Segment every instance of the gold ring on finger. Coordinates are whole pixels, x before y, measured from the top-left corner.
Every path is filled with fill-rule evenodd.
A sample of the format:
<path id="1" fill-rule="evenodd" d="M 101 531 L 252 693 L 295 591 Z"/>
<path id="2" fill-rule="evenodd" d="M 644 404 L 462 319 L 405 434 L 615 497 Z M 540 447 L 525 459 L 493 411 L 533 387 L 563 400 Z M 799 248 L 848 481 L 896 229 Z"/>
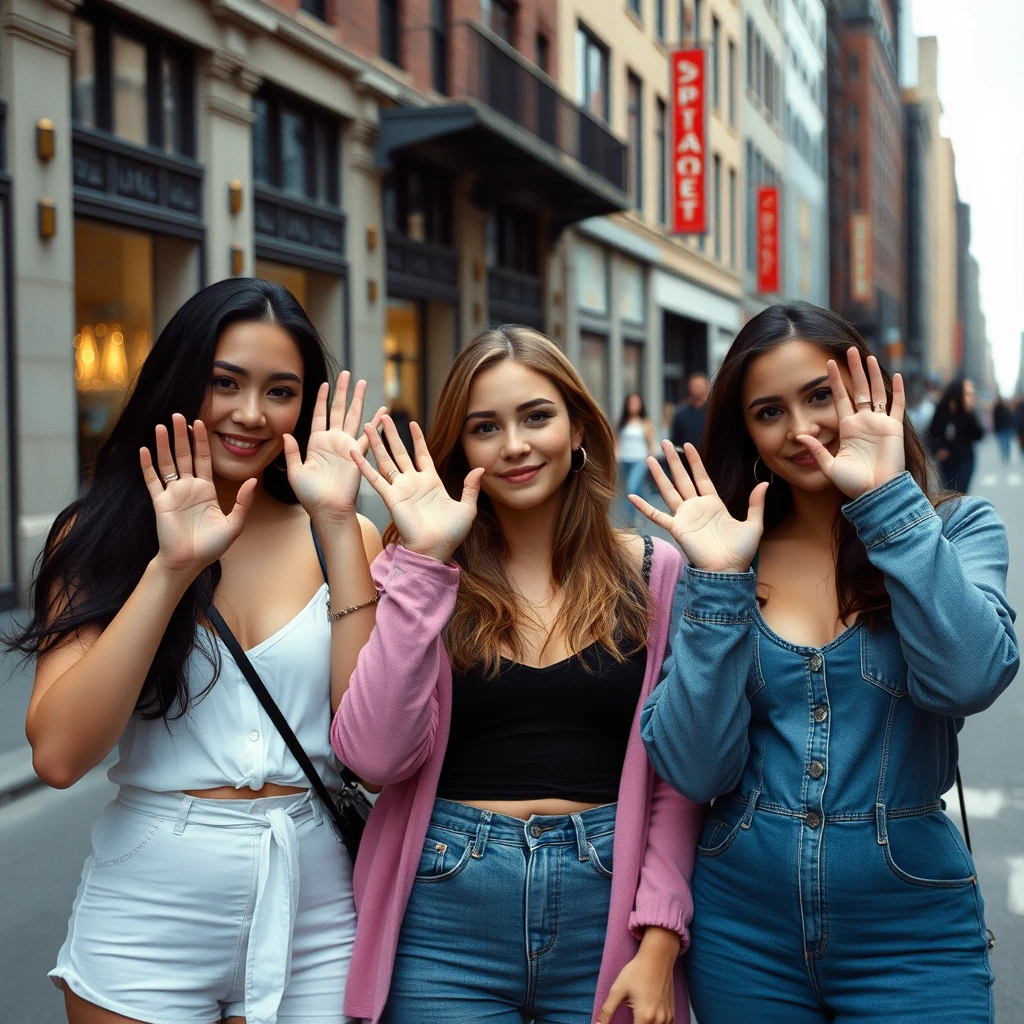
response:
<path id="1" fill-rule="evenodd" d="M 879 402 L 875 404 L 874 409 L 876 412 L 885 413 L 887 409 L 886 402 Z"/>
<path id="2" fill-rule="evenodd" d="M 392 470 L 388 473 L 387 478 L 389 483 L 393 482 L 394 477 L 399 474 L 398 468 L 392 468 Z"/>
<path id="3" fill-rule="evenodd" d="M 179 473 L 173 472 L 164 476 L 163 479 L 165 483 L 169 483 L 179 479 Z"/>
<path id="4" fill-rule="evenodd" d="M 871 403 L 869 396 L 860 395 L 855 398 L 855 405 L 859 406 L 864 405 L 870 405 Z"/>

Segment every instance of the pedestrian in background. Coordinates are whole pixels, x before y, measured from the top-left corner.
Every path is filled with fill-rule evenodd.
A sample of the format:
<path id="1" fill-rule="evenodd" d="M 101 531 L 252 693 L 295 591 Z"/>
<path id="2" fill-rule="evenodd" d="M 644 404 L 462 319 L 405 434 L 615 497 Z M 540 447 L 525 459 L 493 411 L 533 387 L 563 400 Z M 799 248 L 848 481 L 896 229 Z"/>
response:
<path id="1" fill-rule="evenodd" d="M 1024 398 L 1018 395 L 1013 398 L 1013 407 L 1014 421 L 1018 442 L 1023 457 L 1024 455 Z"/>
<path id="2" fill-rule="evenodd" d="M 1012 442 L 1016 427 L 1014 411 L 998 394 L 992 410 L 993 429 L 997 437 L 1002 460 L 1004 464 L 1009 464 L 1011 457 Z"/>
<path id="3" fill-rule="evenodd" d="M 673 416 L 670 434 L 670 438 L 675 448 L 680 449 L 687 443 L 692 444 L 700 450 L 705 429 L 706 411 L 705 407 L 709 388 L 707 375 L 701 373 L 690 374 L 687 382 L 688 392 L 687 400 L 677 407 Z"/>
<path id="4" fill-rule="evenodd" d="M 391 1024 L 470 1024 L 532 1020 L 539 1024 L 626 1024 L 629 1005 L 637 1024 L 689 1019 L 679 960 L 690 922 L 689 877 L 702 810 L 655 778 L 642 748 L 636 711 L 659 678 L 681 559 L 668 544 L 614 529 L 609 517 L 616 476 L 613 430 L 572 365 L 553 342 L 527 327 L 487 330 L 458 354 L 441 388 L 428 443 L 414 423 L 412 454 L 383 419 L 394 457 L 371 435 L 376 470 L 362 457 L 357 462 L 392 514 L 384 553 L 372 567 L 382 594 L 375 628 L 331 728 L 334 749 L 361 776 L 383 785 L 366 827 L 354 876 L 360 917 L 346 1004 L 351 1015 Z"/>
<path id="5" fill-rule="evenodd" d="M 984 429 L 975 411 L 975 391 L 973 382 L 968 379 L 958 379 L 949 384 L 939 401 L 928 432 L 933 453 L 935 457 L 943 486 L 962 495 L 968 492 L 975 465 L 974 444 L 984 436 Z"/>
<path id="6" fill-rule="evenodd" d="M 64 991 L 69 1024 L 126 1019 L 158 1023 L 232 1021 L 339 1024 L 355 927 L 351 860 L 308 780 L 210 623 L 218 608 L 329 789 L 339 788 L 339 769 L 328 742 L 330 720 L 373 623 L 376 596 L 367 562 L 381 549 L 377 530 L 354 513 L 360 475 L 350 456 L 362 417 L 365 382 L 359 382 L 346 412 L 349 374 L 341 374 L 328 424 L 328 362 L 320 338 L 296 299 L 277 283 L 241 278 L 214 283 L 185 303 L 162 331 L 98 460 L 90 487 L 58 516 L 48 536 L 35 586 L 33 618 L 14 644 L 38 660 L 26 725 L 36 771 L 52 787 L 70 787 L 118 746 L 118 760 L 107 774 L 119 792 L 97 821 L 63 946 L 50 977 Z M 332 586 L 329 597 L 310 526 L 321 539 Z"/>
<path id="7" fill-rule="evenodd" d="M 1018 671 L 1019 655 L 1006 588 L 1008 556 L 1006 530 L 988 501 L 929 491 L 927 457 L 915 432 L 903 430 L 904 394 L 900 377 L 889 379 L 854 328 L 832 312 L 794 302 L 769 308 L 744 325 L 718 373 L 709 403 L 707 456 L 686 447 L 689 475 L 674 450 L 667 450 L 673 480 L 652 469 L 669 513 L 636 502 L 656 524 L 670 531 L 688 559 L 676 600 L 682 607 L 665 678 L 642 710 L 642 734 L 657 772 L 695 802 L 712 801 L 692 880 L 695 909 L 686 974 L 700 1024 L 821 1024 L 852 1020 L 928 1024 L 992 1024 L 993 1003 L 984 913 L 974 862 L 940 802 L 956 776 L 957 736 L 965 717 L 989 707 Z"/>
<path id="8" fill-rule="evenodd" d="M 906 417 L 922 439 L 927 436 L 936 407 L 936 401 L 939 396 L 938 390 L 932 382 L 920 374 L 916 374 L 907 384 L 907 395 L 908 403 Z"/>
<path id="9" fill-rule="evenodd" d="M 648 456 L 657 454 L 654 427 L 647 414 L 642 396 L 635 392 L 626 396 L 617 429 L 616 456 L 625 494 L 635 493 L 643 495 L 648 472 L 646 461 Z M 636 513 L 628 500 L 625 504 L 627 521 L 633 523 Z"/>

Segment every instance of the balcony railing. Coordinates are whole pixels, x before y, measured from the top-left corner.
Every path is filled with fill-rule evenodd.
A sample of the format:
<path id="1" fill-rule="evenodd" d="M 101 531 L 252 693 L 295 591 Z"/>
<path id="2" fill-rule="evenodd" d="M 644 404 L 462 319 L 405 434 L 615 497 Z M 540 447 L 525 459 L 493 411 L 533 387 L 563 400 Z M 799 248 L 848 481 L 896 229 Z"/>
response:
<path id="1" fill-rule="evenodd" d="M 563 95 L 553 81 L 503 40 L 477 22 L 461 21 L 450 25 L 447 50 L 449 94 L 454 101 L 470 100 L 487 106 L 536 138 L 577 161 L 584 167 L 620 190 L 625 187 L 626 147 L 601 121 Z"/>

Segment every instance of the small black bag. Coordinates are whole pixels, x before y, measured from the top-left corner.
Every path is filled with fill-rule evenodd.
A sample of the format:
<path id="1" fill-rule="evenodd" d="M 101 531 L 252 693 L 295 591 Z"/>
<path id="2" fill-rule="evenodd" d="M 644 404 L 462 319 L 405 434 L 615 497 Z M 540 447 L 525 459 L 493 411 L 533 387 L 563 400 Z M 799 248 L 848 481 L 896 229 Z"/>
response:
<path id="1" fill-rule="evenodd" d="M 295 735 L 235 637 L 215 607 L 211 604 L 206 607 L 206 614 L 235 660 L 256 696 L 305 774 L 312 788 L 328 810 L 354 863 L 365 826 L 372 805 L 360 787 L 356 776 L 345 766 L 341 767 L 342 790 L 335 798 L 327 789 Z"/>

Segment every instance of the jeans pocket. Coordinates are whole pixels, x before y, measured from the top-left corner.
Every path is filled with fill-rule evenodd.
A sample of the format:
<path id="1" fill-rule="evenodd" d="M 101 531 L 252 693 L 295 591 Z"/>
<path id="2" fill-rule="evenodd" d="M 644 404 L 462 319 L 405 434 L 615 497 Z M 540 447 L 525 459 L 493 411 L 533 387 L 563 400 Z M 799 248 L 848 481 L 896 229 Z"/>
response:
<path id="1" fill-rule="evenodd" d="M 166 819 L 143 814 L 127 809 L 115 801 L 106 807 L 95 823 L 92 832 L 92 844 L 93 868 L 100 870 L 114 867 L 126 862 L 138 854 L 152 839 Z"/>
<path id="2" fill-rule="evenodd" d="M 742 803 L 729 797 L 721 797 L 713 806 L 705 824 L 701 842 L 697 847 L 698 856 L 713 857 L 721 855 L 732 845 L 740 831 L 749 810 L 749 803 Z"/>
<path id="3" fill-rule="evenodd" d="M 436 883 L 446 881 L 455 877 L 466 867 L 472 855 L 473 847 L 472 837 L 464 834 L 432 826 L 428 828 L 415 877 L 416 882 Z"/>
<path id="4" fill-rule="evenodd" d="M 613 870 L 614 830 L 604 834 L 587 837 L 588 862 L 591 866 L 601 877 L 611 879 Z"/>
<path id="5" fill-rule="evenodd" d="M 886 823 L 886 842 L 881 846 L 887 866 L 898 878 L 909 884 L 923 887 L 952 889 L 970 886 L 975 882 L 974 865 L 962 841 L 942 811 L 905 818 L 888 817 Z"/>

